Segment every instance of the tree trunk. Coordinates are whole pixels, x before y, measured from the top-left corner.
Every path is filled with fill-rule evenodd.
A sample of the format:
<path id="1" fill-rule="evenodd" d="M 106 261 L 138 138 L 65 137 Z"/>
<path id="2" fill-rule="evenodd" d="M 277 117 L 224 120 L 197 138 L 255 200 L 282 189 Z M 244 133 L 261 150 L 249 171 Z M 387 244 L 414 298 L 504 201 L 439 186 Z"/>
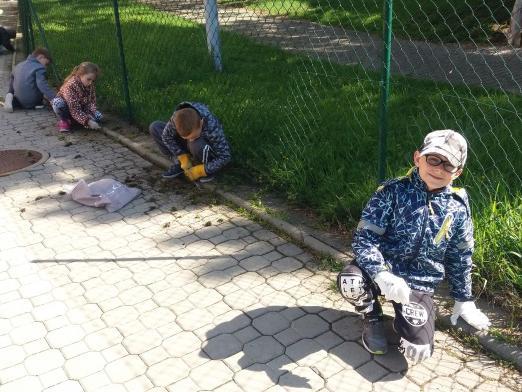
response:
<path id="1" fill-rule="evenodd" d="M 516 0 L 513 9 L 511 16 L 510 29 L 508 43 L 515 47 L 521 47 L 522 19 L 522 0 Z"/>

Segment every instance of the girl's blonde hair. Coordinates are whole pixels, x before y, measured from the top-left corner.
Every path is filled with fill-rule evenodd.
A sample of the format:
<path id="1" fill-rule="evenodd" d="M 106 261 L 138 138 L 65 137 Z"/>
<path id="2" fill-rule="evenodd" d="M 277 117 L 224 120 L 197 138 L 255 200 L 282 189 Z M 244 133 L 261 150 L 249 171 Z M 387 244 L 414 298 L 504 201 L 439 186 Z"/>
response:
<path id="1" fill-rule="evenodd" d="M 96 75 L 97 78 L 100 75 L 101 71 L 100 67 L 98 65 L 91 62 L 82 62 L 82 63 L 74 67 L 70 74 L 65 78 L 64 83 L 68 81 L 70 79 L 75 76 L 80 76 L 91 73 Z"/>

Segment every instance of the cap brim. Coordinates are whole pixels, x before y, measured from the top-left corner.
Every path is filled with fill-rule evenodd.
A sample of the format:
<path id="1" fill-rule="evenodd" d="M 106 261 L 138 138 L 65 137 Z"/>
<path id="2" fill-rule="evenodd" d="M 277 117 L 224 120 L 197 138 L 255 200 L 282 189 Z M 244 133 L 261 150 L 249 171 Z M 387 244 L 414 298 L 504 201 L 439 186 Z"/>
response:
<path id="1" fill-rule="evenodd" d="M 431 153 L 438 154 L 444 157 L 455 167 L 459 167 L 461 166 L 461 162 L 452 154 L 446 150 L 440 147 L 436 146 L 429 146 L 421 151 L 420 155 L 423 156 Z"/>

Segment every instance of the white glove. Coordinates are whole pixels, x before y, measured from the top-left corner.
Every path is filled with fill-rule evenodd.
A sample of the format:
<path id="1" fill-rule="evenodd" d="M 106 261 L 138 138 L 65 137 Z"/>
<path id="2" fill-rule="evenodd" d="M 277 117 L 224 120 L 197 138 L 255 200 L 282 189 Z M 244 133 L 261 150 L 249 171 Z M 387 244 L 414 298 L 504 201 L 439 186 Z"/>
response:
<path id="1" fill-rule="evenodd" d="M 486 315 L 476 307 L 474 301 L 469 301 L 463 302 L 455 301 L 452 315 L 450 318 L 452 325 L 456 325 L 459 317 L 461 317 L 470 325 L 478 330 L 488 330 L 491 323 Z"/>
<path id="2" fill-rule="evenodd" d="M 375 276 L 374 280 L 380 288 L 381 292 L 387 300 L 396 302 L 397 303 L 408 304 L 411 290 L 407 284 L 405 280 L 387 271 L 381 271 Z"/>
<path id="3" fill-rule="evenodd" d="M 100 128 L 100 125 L 95 121 L 91 119 L 89 119 L 88 122 L 87 127 L 95 130 Z"/>

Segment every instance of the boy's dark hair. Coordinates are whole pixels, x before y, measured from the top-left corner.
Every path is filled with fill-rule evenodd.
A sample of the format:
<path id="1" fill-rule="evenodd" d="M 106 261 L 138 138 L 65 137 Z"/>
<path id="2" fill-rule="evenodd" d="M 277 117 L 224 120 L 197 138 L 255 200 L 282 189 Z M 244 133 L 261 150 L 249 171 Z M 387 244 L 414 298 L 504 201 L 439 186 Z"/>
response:
<path id="1" fill-rule="evenodd" d="M 177 133 L 182 137 L 186 137 L 194 130 L 199 127 L 201 119 L 198 113 L 195 109 L 191 108 L 183 108 L 176 111 L 170 120 L 175 124 Z"/>
<path id="2" fill-rule="evenodd" d="M 37 57 L 41 55 L 48 59 L 52 64 L 53 61 L 49 51 L 45 48 L 41 47 L 37 47 L 32 53 L 32 56 Z"/>

